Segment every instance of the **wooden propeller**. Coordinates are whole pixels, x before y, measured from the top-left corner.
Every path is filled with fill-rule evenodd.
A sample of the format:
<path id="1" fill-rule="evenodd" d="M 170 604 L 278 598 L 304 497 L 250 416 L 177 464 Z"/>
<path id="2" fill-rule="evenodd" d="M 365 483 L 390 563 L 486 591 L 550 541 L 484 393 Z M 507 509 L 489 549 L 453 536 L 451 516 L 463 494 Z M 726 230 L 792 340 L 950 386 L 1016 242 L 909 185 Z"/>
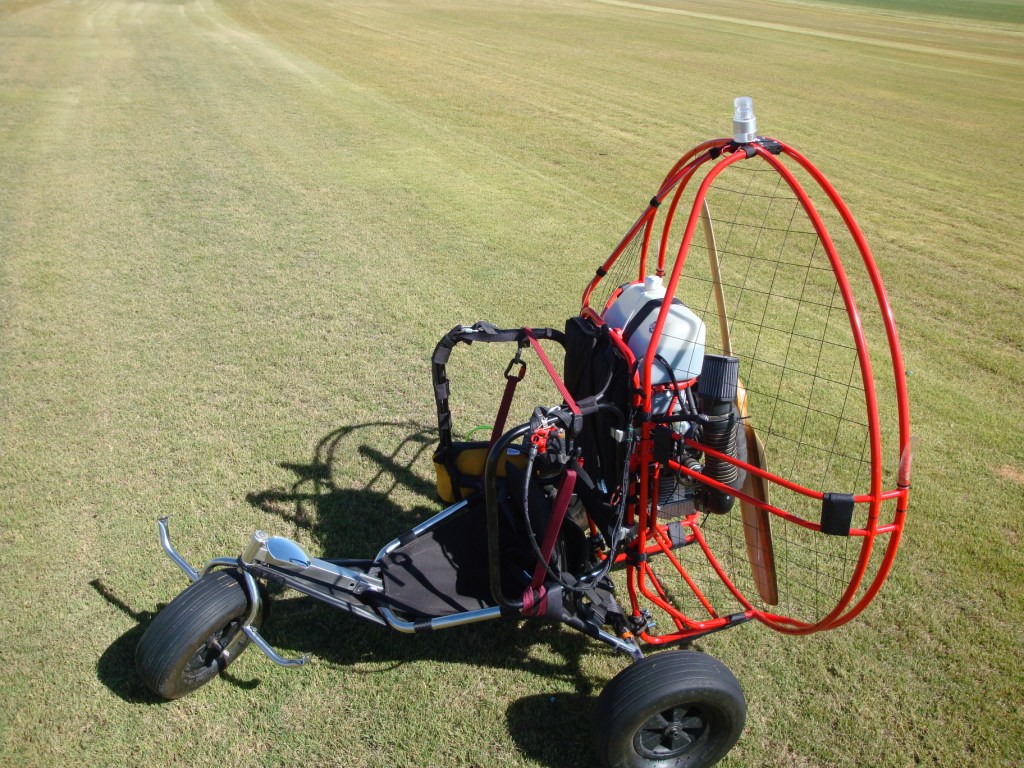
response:
<path id="1" fill-rule="evenodd" d="M 752 575 L 760 598 L 766 605 L 778 605 L 777 579 L 769 512 L 753 503 L 740 500 L 741 511 L 747 556 L 751 566 Z M 716 240 L 706 198 L 702 203 L 701 218 L 706 239 L 713 286 L 718 313 L 723 353 L 732 356 L 731 337 L 722 282 Z M 763 470 L 768 469 L 763 444 L 749 421 L 747 392 L 741 381 L 737 388 L 736 406 L 743 423 L 743 431 L 746 442 L 748 463 Z M 743 493 L 765 504 L 769 502 L 768 483 L 762 478 L 748 471 L 740 488 Z"/>

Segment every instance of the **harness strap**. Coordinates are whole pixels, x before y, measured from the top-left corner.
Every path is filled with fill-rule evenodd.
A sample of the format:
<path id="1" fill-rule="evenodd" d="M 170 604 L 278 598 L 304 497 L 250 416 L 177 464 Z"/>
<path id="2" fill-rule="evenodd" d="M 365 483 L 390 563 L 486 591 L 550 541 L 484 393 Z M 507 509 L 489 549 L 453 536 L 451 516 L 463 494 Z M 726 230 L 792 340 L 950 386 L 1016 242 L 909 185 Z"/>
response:
<path id="1" fill-rule="evenodd" d="M 529 590 L 537 590 L 543 585 L 547 572 L 546 563 L 550 560 L 570 502 L 576 479 L 576 472 L 568 468 L 561 481 L 555 503 L 550 517 L 541 548 L 541 553 L 544 559 L 536 564 Z"/>
<path id="2" fill-rule="evenodd" d="M 511 361 L 505 372 L 506 385 L 489 441 L 491 448 L 503 433 L 505 425 L 517 385 L 526 375 L 526 363 L 520 358 L 521 348 Z M 512 372 L 517 363 L 520 368 L 516 374 Z"/>
<path id="3" fill-rule="evenodd" d="M 528 588 L 523 592 L 523 604 L 522 613 L 526 616 L 534 616 L 543 615 L 547 609 L 547 593 L 546 589 L 543 585 L 538 588 L 540 589 Z"/>
<path id="4" fill-rule="evenodd" d="M 530 328 L 523 328 L 523 333 L 528 340 L 541 361 L 557 389 L 562 396 L 572 413 L 576 416 L 581 416 L 582 412 L 570 393 L 549 359 L 538 342 L 533 332 Z"/>

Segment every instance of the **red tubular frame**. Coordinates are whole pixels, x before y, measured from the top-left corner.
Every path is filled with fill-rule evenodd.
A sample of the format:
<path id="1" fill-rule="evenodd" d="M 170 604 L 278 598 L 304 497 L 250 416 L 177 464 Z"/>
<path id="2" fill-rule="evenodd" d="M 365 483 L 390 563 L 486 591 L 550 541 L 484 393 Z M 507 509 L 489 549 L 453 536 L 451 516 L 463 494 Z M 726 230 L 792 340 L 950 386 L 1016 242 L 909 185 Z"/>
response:
<path id="1" fill-rule="evenodd" d="M 735 163 L 759 157 L 783 178 L 811 223 L 830 264 L 847 312 L 863 384 L 870 451 L 869 492 L 854 497 L 855 504 L 868 506 L 866 527 L 850 530 L 850 535 L 860 539 L 860 551 L 849 582 L 833 609 L 813 623 L 758 608 L 730 578 L 707 543 L 694 512 L 682 521 L 690 540 L 701 549 L 715 574 L 744 609 L 743 616 L 760 621 L 783 633 L 802 634 L 839 627 L 858 615 L 878 592 L 890 570 L 901 538 L 909 497 L 909 471 L 895 489 L 883 490 L 883 449 L 873 371 L 867 342 L 849 279 L 829 231 L 803 186 L 782 158 L 793 161 L 825 195 L 840 216 L 859 253 L 870 281 L 884 326 L 895 385 L 900 457 L 904 456 L 910 442 L 910 418 L 904 368 L 895 321 L 877 266 L 860 228 L 836 190 L 813 164 L 797 151 L 774 139 L 760 139 L 753 144 L 738 145 L 725 138 L 703 143 L 684 155 L 666 175 L 658 192 L 584 290 L 581 314 L 601 324 L 601 315 L 588 304 L 595 289 L 626 248 L 643 232 L 638 281 L 647 274 L 651 241 L 661 202 L 672 195 L 663 220 L 655 273 L 664 276 L 670 232 L 684 192 L 701 168 L 712 160 L 695 193 L 681 241 L 666 286 L 666 296 L 651 333 L 650 346 L 633 381 L 637 404 L 643 413 L 650 413 L 655 389 L 651 384 L 653 361 L 700 217 L 701 207 L 716 179 Z M 719 614 L 674 553 L 664 527 L 657 522 L 657 485 L 652 483 L 652 422 L 641 423 L 639 445 L 631 461 L 637 474 L 632 493 L 638 500 L 627 510 L 627 524 L 638 524 L 638 537 L 629 546 L 633 553 L 663 554 L 709 617 L 703 621 L 688 616 L 677 608 L 645 558 L 618 557 L 627 562 L 627 589 L 634 615 L 641 615 L 641 598 L 669 615 L 675 630 L 656 635 L 644 630 L 639 636 L 648 643 L 663 645 L 725 627 L 736 619 Z M 757 506 L 783 522 L 819 532 L 821 525 L 737 491 L 672 461 L 669 467 Z M 753 473 L 778 486 L 813 499 L 823 499 L 823 494 L 689 440 L 685 444 Z M 877 536 L 888 536 L 881 562 L 857 599 L 868 575 L 874 543 Z M 879 525 L 882 503 L 896 500 L 893 522 Z M 630 364 L 636 360 L 616 329 L 612 340 Z"/>

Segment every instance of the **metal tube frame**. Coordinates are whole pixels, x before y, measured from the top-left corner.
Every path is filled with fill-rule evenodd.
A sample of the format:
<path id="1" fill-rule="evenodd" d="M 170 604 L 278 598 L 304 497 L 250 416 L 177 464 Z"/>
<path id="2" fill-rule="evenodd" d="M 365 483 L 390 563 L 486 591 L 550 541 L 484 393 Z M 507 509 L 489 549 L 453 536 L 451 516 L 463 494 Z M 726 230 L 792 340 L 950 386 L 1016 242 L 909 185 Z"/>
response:
<path id="1" fill-rule="evenodd" d="M 793 160 L 836 209 L 843 221 L 839 231 L 852 238 L 872 287 L 885 330 L 887 343 L 879 347 L 891 360 L 899 430 L 897 445 L 903 468 L 911 443 L 908 397 L 901 351 L 893 314 L 876 265 L 864 237 L 846 205 L 822 173 L 797 151 L 776 139 L 761 138 L 741 145 L 724 138 L 700 144 L 681 158 L 665 178 L 657 194 L 584 290 L 581 314 L 601 324 L 601 315 L 589 304 L 597 286 L 641 230 L 645 232 L 638 279 L 643 280 L 659 205 L 672 194 L 662 227 L 656 274 L 666 276 L 666 298 L 650 335 L 649 348 L 639 372 L 641 410 L 650 412 L 652 395 L 651 378 L 652 362 L 670 310 L 669 300 L 675 293 L 698 222 L 709 222 L 706 199 L 713 182 L 728 166 L 758 157 L 780 175 L 810 221 L 830 263 L 848 315 L 864 391 L 871 468 L 869 493 L 856 495 L 854 502 L 869 505 L 867 526 L 849 532 L 860 539 L 860 552 L 849 583 L 832 611 L 810 623 L 756 608 L 735 586 L 708 547 L 693 519 L 685 521 L 719 578 L 745 609 L 743 616 L 755 618 L 779 632 L 801 634 L 838 627 L 857 616 L 877 594 L 890 569 L 901 538 L 909 496 L 909 472 L 899 473 L 896 488 L 884 489 L 882 482 L 882 440 L 869 350 L 847 275 L 829 232 L 805 188 L 782 159 Z M 639 634 L 646 643 L 662 643 L 687 639 L 697 625 L 723 621 L 713 610 L 711 622 L 694 622 L 668 601 L 644 563 L 627 567 L 630 597 L 635 612 L 639 611 L 637 592 L 666 611 L 678 629 L 665 635 Z M 671 271 L 667 270 L 669 231 L 684 189 L 693 181 L 697 187 Z M 650 504 L 649 462 L 638 462 L 637 513 L 640 534 L 637 549 L 647 554 L 646 539 Z M 734 491 L 729 491 L 779 519 L 814 530 L 821 526 Z M 815 499 L 822 493 L 799 486 L 744 462 L 742 468 L 766 480 Z M 876 538 L 887 535 L 881 561 L 870 574 L 872 549 Z M 891 523 L 878 520 L 882 503 L 895 500 L 895 513 Z M 643 445 L 651 444 L 653 426 L 649 421 L 641 424 Z M 736 465 L 741 463 L 687 440 L 687 444 Z M 700 182 L 696 183 L 696 169 L 710 162 Z M 673 468 L 693 477 L 697 476 L 686 468 L 670 462 Z M 697 478 L 714 488 L 719 485 L 705 476 Z M 654 592 L 643 581 L 649 576 Z M 675 568 L 686 579 L 684 568 Z M 661 549 L 672 558 L 662 542 Z"/>

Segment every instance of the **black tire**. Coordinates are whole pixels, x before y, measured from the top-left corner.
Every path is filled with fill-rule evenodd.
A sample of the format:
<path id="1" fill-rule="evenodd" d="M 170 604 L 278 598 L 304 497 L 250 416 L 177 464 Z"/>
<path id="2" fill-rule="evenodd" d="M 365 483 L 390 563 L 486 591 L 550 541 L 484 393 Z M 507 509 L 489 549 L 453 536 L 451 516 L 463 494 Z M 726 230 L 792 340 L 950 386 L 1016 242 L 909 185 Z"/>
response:
<path id="1" fill-rule="evenodd" d="M 193 691 L 215 677 L 227 666 L 221 657 L 221 651 L 241 630 L 241 625 L 251 609 L 242 574 L 236 570 L 215 570 L 193 583 L 168 604 L 150 623 L 138 644 L 135 656 L 137 670 L 146 686 L 163 699 L 175 699 Z M 249 644 L 249 637 L 244 637 L 235 657 Z M 254 624 L 258 627 L 262 622 L 264 613 L 262 609 Z"/>
<path id="2" fill-rule="evenodd" d="M 600 765 L 606 768 L 701 768 L 715 764 L 734 746 L 743 729 L 746 713 L 745 699 L 738 683 L 729 669 L 717 659 L 697 651 L 669 651 L 648 657 L 631 665 L 614 677 L 598 698 L 592 724 L 593 742 Z"/>

